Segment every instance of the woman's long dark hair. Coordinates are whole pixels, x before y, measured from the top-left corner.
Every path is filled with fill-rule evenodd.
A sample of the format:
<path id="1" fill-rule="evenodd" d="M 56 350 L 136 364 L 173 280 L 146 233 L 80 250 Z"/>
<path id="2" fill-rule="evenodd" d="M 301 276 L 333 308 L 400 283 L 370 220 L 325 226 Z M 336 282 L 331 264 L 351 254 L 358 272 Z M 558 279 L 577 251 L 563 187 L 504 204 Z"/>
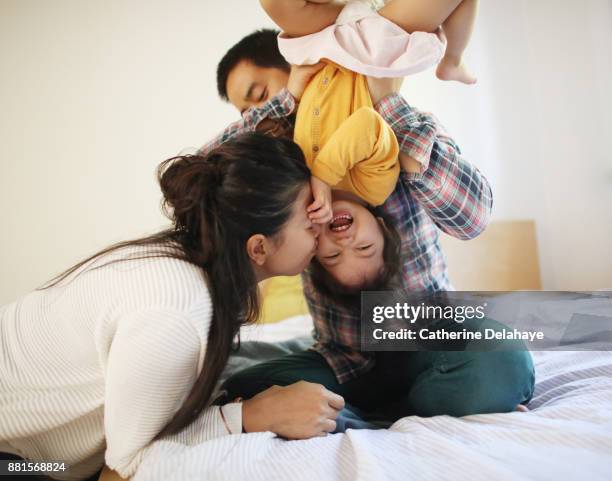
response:
<path id="1" fill-rule="evenodd" d="M 259 134 L 246 134 L 219 147 L 206 156 L 198 155 L 178 156 L 165 161 L 158 167 L 158 179 L 163 195 L 163 210 L 173 223 L 172 228 L 144 238 L 124 242 L 108 247 L 76 265 L 53 280 L 43 288 L 52 287 L 80 269 L 97 269 L 109 263 L 143 257 L 126 257 L 91 267 L 85 266 L 103 255 L 128 246 L 152 246 L 153 250 L 144 257 L 173 257 L 200 267 L 205 273 L 213 304 L 213 312 L 203 367 L 192 389 L 184 403 L 156 438 L 176 433 L 192 422 L 210 402 L 217 382 L 227 362 L 235 338 L 241 325 L 258 319 L 260 305 L 256 278 L 246 250 L 246 240 L 255 233 L 273 237 L 279 234 L 291 215 L 294 203 L 303 187 L 309 182 L 310 175 L 299 147 L 290 140 L 273 138 Z M 167 249 L 170 244 L 178 249 Z"/>

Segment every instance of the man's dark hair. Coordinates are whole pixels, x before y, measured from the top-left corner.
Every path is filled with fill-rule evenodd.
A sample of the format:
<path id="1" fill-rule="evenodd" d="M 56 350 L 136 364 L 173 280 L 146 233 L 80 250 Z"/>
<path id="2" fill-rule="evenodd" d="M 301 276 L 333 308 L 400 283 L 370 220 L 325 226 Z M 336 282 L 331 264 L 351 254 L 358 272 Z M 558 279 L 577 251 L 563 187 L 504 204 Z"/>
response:
<path id="1" fill-rule="evenodd" d="M 251 62 L 257 66 L 267 68 L 273 67 L 289 72 L 291 67 L 279 51 L 277 36 L 279 31 L 268 29 L 260 29 L 245 37 L 236 44 L 227 52 L 218 65 L 217 72 L 217 84 L 218 92 L 221 98 L 228 101 L 227 88 L 227 80 L 229 75 L 239 62 L 246 60 Z"/>

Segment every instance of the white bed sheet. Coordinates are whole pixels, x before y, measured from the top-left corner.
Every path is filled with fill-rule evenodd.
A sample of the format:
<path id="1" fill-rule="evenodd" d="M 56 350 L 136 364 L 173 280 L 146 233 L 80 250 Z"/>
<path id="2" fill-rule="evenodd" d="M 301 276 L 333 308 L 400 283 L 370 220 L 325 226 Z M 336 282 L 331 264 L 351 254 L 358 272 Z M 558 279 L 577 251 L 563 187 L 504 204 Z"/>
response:
<path id="1" fill-rule="evenodd" d="M 241 341 L 256 341 L 272 343 L 284 341 L 300 337 L 311 335 L 313 330 L 313 325 L 312 318 L 308 315 L 300 315 L 285 319 L 281 322 L 268 324 L 254 324 L 241 327 L 240 336 Z"/>
<path id="2" fill-rule="evenodd" d="M 414 416 L 401 419 L 388 430 L 350 430 L 346 433 L 302 441 L 285 441 L 269 433 L 242 434 L 218 438 L 196 446 L 187 446 L 161 441 L 156 444 L 137 472 L 134 481 L 246 480 L 257 481 L 419 480 L 541 480 L 612 480 L 612 352 L 533 352 L 537 376 L 535 393 L 528 413 L 485 414 L 456 418 L 448 416 L 422 418 Z M 290 324 L 249 328 L 244 333 L 243 339 L 272 341 L 284 339 L 310 331 L 309 318 L 293 318 Z"/>

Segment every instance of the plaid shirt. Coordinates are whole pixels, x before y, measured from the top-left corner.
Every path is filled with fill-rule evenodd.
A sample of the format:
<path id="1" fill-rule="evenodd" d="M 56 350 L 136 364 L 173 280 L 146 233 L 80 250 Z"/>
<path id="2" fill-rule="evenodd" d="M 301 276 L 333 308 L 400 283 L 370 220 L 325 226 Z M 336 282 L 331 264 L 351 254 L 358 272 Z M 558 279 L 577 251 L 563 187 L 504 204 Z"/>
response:
<path id="1" fill-rule="evenodd" d="M 430 292 L 453 289 L 447 275 L 445 259 L 439 245 L 439 229 L 458 239 L 471 239 L 480 234 L 488 223 L 492 206 L 492 193 L 487 181 L 477 168 L 461 157 L 460 149 L 448 135 L 435 117 L 415 110 L 398 93 L 385 98 L 375 108 L 392 128 L 399 142 L 401 151 L 421 163 L 421 173 L 409 173 L 402 171 L 395 190 L 381 208 L 394 220 L 401 238 L 401 250 L 404 257 L 401 273 L 402 288 L 413 291 Z M 339 306 L 315 291 L 307 275 L 303 275 L 304 291 L 315 325 L 315 350 L 325 357 L 341 383 L 356 377 L 372 368 L 375 361 L 374 353 L 361 352 L 360 318 L 350 311 Z"/>
<path id="2" fill-rule="evenodd" d="M 401 247 L 404 257 L 401 271 L 403 288 L 416 291 L 429 292 L 453 289 L 448 278 L 445 260 L 439 244 L 439 229 L 458 239 L 471 239 L 480 234 L 488 223 L 492 207 L 492 192 L 487 181 L 477 168 L 463 159 L 459 148 L 433 115 L 420 112 L 413 108 L 398 94 L 392 94 L 377 104 L 376 109 L 392 128 L 403 152 L 421 163 L 421 173 L 401 172 L 396 188 L 381 208 L 394 220 L 402 241 Z M 361 319 L 355 313 L 335 304 L 315 290 L 307 274 L 302 276 L 304 292 L 314 322 L 316 344 L 311 348 L 325 357 L 341 384 L 371 370 L 375 361 L 374 353 L 360 352 L 361 341 L 360 334 Z M 241 133 L 255 130 L 259 122 L 266 118 L 283 119 L 293 113 L 296 106 L 291 94 L 285 89 L 261 108 L 252 108 L 245 112 L 243 119 L 231 125 L 221 134 L 202 148 L 200 152 L 207 152 L 229 139 Z"/>
<path id="3" fill-rule="evenodd" d="M 292 131 L 294 119 L 291 117 L 296 108 L 296 102 L 294 98 L 287 89 L 282 89 L 279 93 L 259 108 L 255 107 L 251 107 L 244 112 L 241 119 L 231 124 L 213 139 L 198 150 L 199 155 L 205 155 L 227 141 L 241 134 L 249 132 L 253 132 L 260 129 L 267 119 L 275 121 L 280 125 L 276 126 L 287 131 Z"/>

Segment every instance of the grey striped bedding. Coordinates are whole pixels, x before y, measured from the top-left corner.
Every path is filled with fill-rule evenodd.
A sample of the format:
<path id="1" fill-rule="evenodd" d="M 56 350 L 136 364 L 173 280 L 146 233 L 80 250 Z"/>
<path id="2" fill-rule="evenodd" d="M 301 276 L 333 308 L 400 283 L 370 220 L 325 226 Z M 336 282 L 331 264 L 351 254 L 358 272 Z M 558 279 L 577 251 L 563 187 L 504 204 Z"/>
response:
<path id="1" fill-rule="evenodd" d="M 456 418 L 441 416 L 430 418 L 407 417 L 398 421 L 388 431 L 350 430 L 346 433 L 302 441 L 284 441 L 269 433 L 243 434 L 218 438 L 196 446 L 187 446 L 161 441 L 157 442 L 138 470 L 134 481 L 244 480 L 257 481 L 419 480 L 487 481 L 494 480 L 612 480 L 612 352 L 534 352 L 537 376 L 536 390 L 527 413 L 488 414 Z"/>

